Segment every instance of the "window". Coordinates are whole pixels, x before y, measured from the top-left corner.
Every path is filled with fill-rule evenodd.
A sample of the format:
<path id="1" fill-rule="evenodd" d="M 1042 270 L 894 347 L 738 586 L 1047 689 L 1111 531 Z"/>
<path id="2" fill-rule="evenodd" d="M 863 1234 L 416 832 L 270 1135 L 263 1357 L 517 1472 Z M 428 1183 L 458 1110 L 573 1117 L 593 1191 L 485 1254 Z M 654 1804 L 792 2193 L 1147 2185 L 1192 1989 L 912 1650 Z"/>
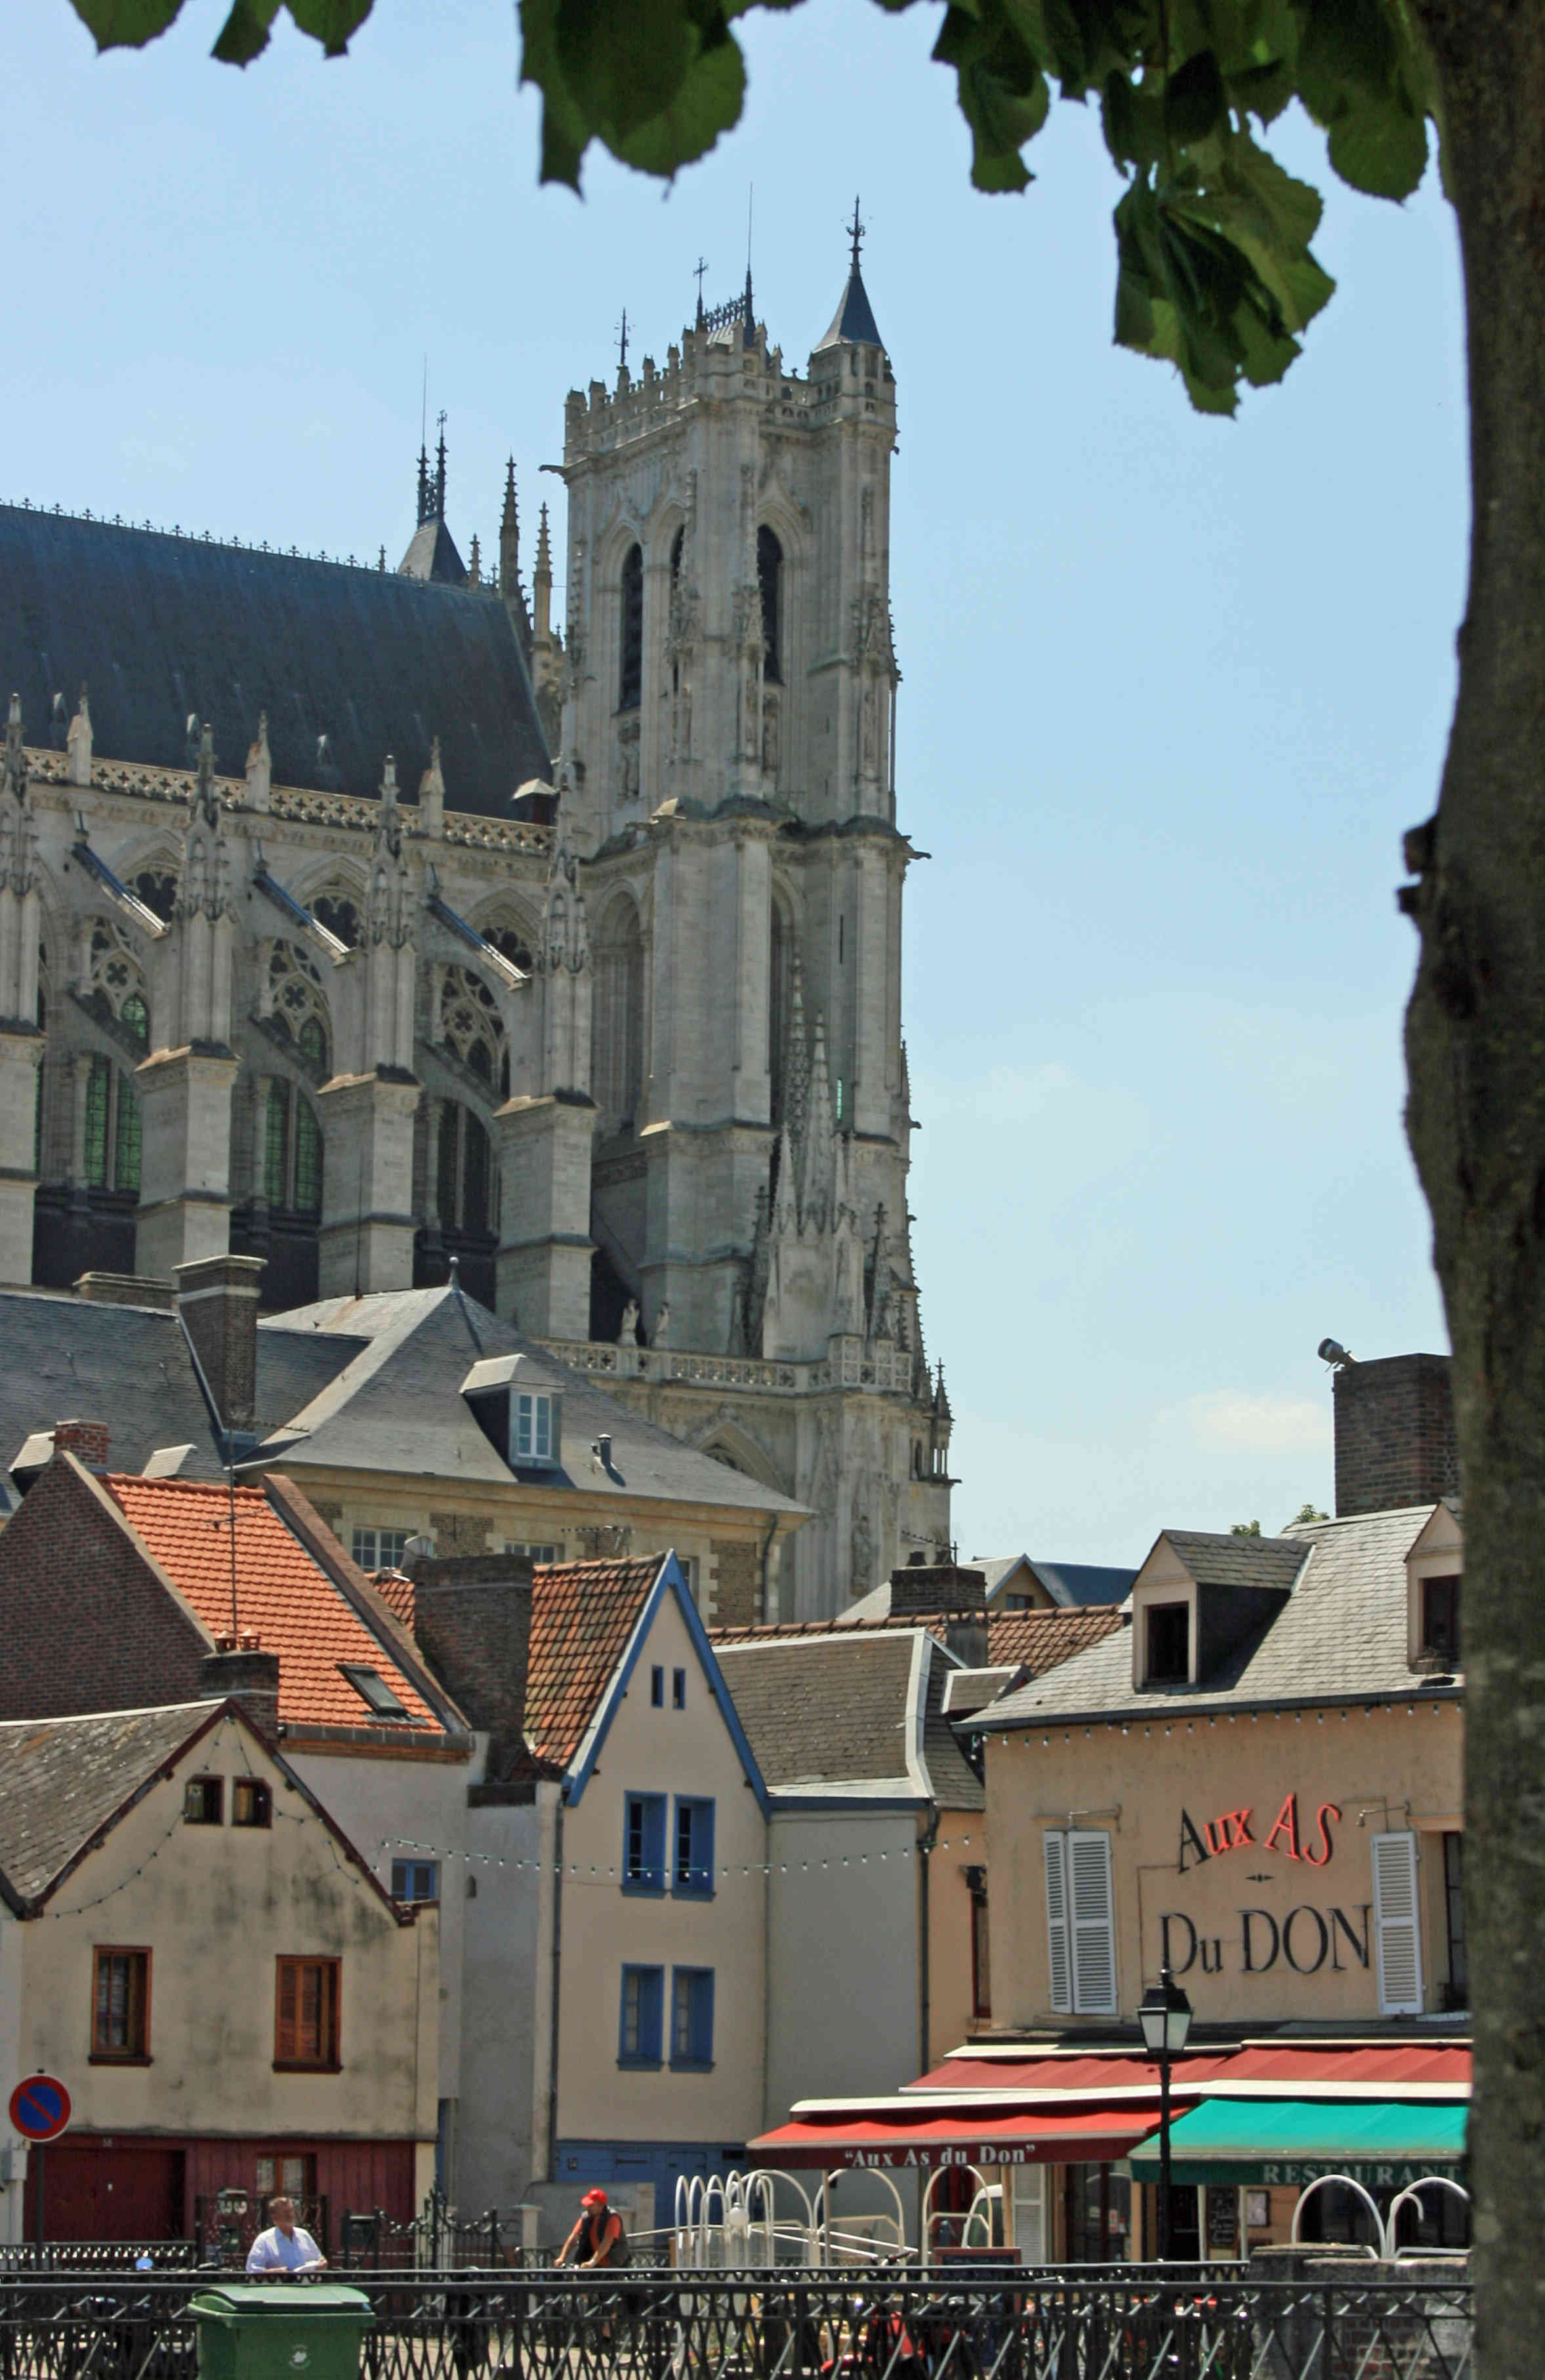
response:
<path id="1" fill-rule="evenodd" d="M 628 1128 L 636 1119 L 643 1088 L 644 965 L 642 929 L 637 910 L 632 900 L 622 896 L 609 906 L 593 944 L 592 1049 L 592 1091 L 610 1130 Z"/>
<path id="2" fill-rule="evenodd" d="M 223 1824 L 223 1780 L 219 1778 L 195 1778 L 187 1781 L 185 1790 L 184 1820 L 186 1825 L 217 1827 Z"/>
<path id="3" fill-rule="evenodd" d="M 562 1560 L 562 1546 L 553 1543 L 518 1543 L 506 1541 L 503 1550 L 507 1554 L 528 1560 L 535 1566 L 550 1566 Z"/>
<path id="4" fill-rule="evenodd" d="M 555 1461 L 552 1397 L 524 1390 L 516 1392 L 513 1400 L 514 1427 L 511 1463 L 549 1465 Z"/>
<path id="5" fill-rule="evenodd" d="M 1130 2182 L 1114 2171 L 1108 2163 L 1070 2166 L 1065 2168 L 1064 2216 L 1068 2263 L 1125 2263 L 1129 2257 L 1130 2236 Z"/>
<path id="6" fill-rule="evenodd" d="M 1460 1621 L 1460 1575 L 1431 1576 L 1422 1583 L 1422 1650 L 1438 1656 L 1456 1669 L 1461 1659 Z"/>
<path id="7" fill-rule="evenodd" d="M 782 684 L 780 628 L 782 551 L 779 539 L 770 528 L 763 524 L 757 531 L 757 565 L 764 643 L 764 679 L 766 684 Z"/>
<path id="8" fill-rule="evenodd" d="M 95 2061 L 149 2062 L 150 1959 L 149 1949 L 98 1947 L 93 1952 L 93 2001 L 91 2058 Z"/>
<path id="9" fill-rule="evenodd" d="M 972 1914 L 972 2014 L 978 2018 L 989 2018 L 992 2012 L 990 1975 L 987 1886 L 985 1867 L 971 1866 L 963 1871 L 971 1898 Z"/>
<path id="10" fill-rule="evenodd" d="M 1114 1916 L 1109 1835 L 1101 1830 L 1047 1831 L 1044 1842 L 1051 2004 L 1057 2012 L 1116 2014 L 1117 2003 Z"/>
<path id="11" fill-rule="evenodd" d="M 397 1694 L 374 1668 L 363 1665 L 346 1663 L 338 1665 L 342 1674 L 359 1694 L 373 1715 L 383 1718 L 407 1719 L 410 1715 Z"/>
<path id="12" fill-rule="evenodd" d="M 1450 1830 L 1442 1835 L 1444 1888 L 1448 1962 L 1448 2000 L 1451 2008 L 1462 2010 L 1469 2007 L 1469 1989 L 1462 1881 L 1463 1833 Z"/>
<path id="13" fill-rule="evenodd" d="M 235 1779 L 233 1790 L 232 1823 L 235 1828 L 266 1829 L 272 1827 L 272 1806 L 271 1788 L 265 1780 L 253 1777 Z"/>
<path id="14" fill-rule="evenodd" d="M 412 1531 L 404 1529 L 356 1525 L 352 1532 L 352 1554 L 356 1566 L 368 1572 L 399 1568 Z"/>
<path id="15" fill-rule="evenodd" d="M 640 706 L 642 685 L 644 589 L 642 551 L 636 542 L 629 549 L 622 565 L 621 589 L 621 658 L 618 708 L 623 711 Z"/>
<path id="16" fill-rule="evenodd" d="M 392 1866 L 392 1895 L 400 1902 L 416 1903 L 437 1901 L 440 1896 L 439 1865 L 435 1861 L 393 1860 Z"/>
<path id="17" fill-rule="evenodd" d="M 714 1852 L 715 1805 L 712 1800 L 678 1797 L 675 1806 L 675 1835 L 672 1871 L 672 1891 L 679 1897 L 710 1898 L 714 1891 Z"/>
<path id="18" fill-rule="evenodd" d="M 265 2220 L 268 2213 L 267 2201 L 276 2194 L 290 2196 L 303 2220 L 308 2212 L 315 2220 L 315 2157 L 308 2155 L 258 2157 L 255 2161 L 256 2194 L 262 2203 Z"/>
<path id="19" fill-rule="evenodd" d="M 618 2063 L 622 2066 L 658 2067 L 662 2058 L 663 1968 L 626 1965 L 622 1970 L 622 1994 Z"/>
<path id="20" fill-rule="evenodd" d="M 270 1207 L 287 1213 L 316 1214 L 320 1210 L 323 1164 L 320 1129 L 308 1098 L 296 1087 L 273 1077 L 267 1082 L 264 1123 L 263 1195 Z M 308 1019 L 300 1027 L 300 1046 L 309 1055 L 308 1037 L 320 1044 L 323 1032 L 317 1019 Z"/>
<path id="21" fill-rule="evenodd" d="M 1377 1971 L 1381 2014 L 1421 2014 L 1423 2007 L 1415 1835 L 1407 1831 L 1389 1832 L 1372 1836 L 1373 1919 L 1377 1949 Z"/>
<path id="22" fill-rule="evenodd" d="M 1182 1684 L 1188 1682 L 1189 1671 L 1189 1606 L 1184 1603 L 1148 1606 L 1145 1616 L 1146 1640 L 1146 1682 L 1156 1684 Z"/>
<path id="23" fill-rule="evenodd" d="M 87 1076 L 84 1140 L 84 1172 L 87 1188 L 109 1190 L 138 1197 L 140 1184 L 141 1130 L 138 1101 L 128 1076 L 100 1053 L 91 1059 Z"/>
<path id="24" fill-rule="evenodd" d="M 665 1700 L 664 1688 L 664 1669 L 662 1665 L 654 1665 L 651 1670 L 651 1707 L 663 1708 Z"/>
<path id="25" fill-rule="evenodd" d="M 486 1238 L 491 1231 L 491 1196 L 493 1174 L 489 1136 L 481 1122 L 470 1110 L 457 1102 L 440 1103 L 436 1163 L 436 1193 L 438 1219 L 442 1231 Z M 483 1072 L 488 1062 L 485 1050 L 483 1067 L 474 1063 L 474 1072 Z"/>
<path id="26" fill-rule="evenodd" d="M 670 2065 L 674 2068 L 706 2069 L 712 2065 L 713 2041 L 714 1976 L 712 1970 L 677 1967 L 672 1972 Z"/>
<path id="27" fill-rule="evenodd" d="M 686 1672 L 684 1668 L 675 1668 L 672 1671 L 672 1707 L 677 1710 L 683 1710 L 686 1706 Z"/>
<path id="28" fill-rule="evenodd" d="M 625 1798 L 624 1859 L 622 1882 L 624 1890 L 661 1893 L 665 1887 L 665 1852 L 666 1796 L 653 1793 L 629 1793 Z"/>
<path id="29" fill-rule="evenodd" d="M 337 1960 L 281 1956 L 276 1962 L 276 2019 L 274 2067 L 336 2070 L 340 2063 L 339 1989 L 341 1962 Z"/>

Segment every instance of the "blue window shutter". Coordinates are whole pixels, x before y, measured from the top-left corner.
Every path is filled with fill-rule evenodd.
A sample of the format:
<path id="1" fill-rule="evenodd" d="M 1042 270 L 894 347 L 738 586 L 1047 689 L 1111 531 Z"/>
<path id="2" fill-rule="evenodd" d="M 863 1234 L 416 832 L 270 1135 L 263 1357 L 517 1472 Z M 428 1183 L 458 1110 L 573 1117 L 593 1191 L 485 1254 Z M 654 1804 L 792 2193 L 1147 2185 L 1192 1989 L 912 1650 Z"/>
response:
<path id="1" fill-rule="evenodd" d="M 692 1860 L 692 1889 L 706 1896 L 713 1890 L 715 1851 L 715 1804 L 711 1800 L 698 1803 L 694 1813 Z"/>
<path id="2" fill-rule="evenodd" d="M 694 2058 L 706 2064 L 711 2062 L 713 2051 L 714 1998 L 714 1971 L 702 1971 L 694 1982 L 693 2016 Z"/>
<path id="3" fill-rule="evenodd" d="M 643 1971 L 640 2018 L 641 2046 L 645 2055 L 657 2061 L 660 2059 L 662 2052 L 663 1969 L 658 1967 Z"/>
<path id="4" fill-rule="evenodd" d="M 646 1801 L 646 1863 L 650 1885 L 656 1889 L 663 1889 L 665 1885 L 667 1803 L 664 1795 L 650 1795 Z"/>

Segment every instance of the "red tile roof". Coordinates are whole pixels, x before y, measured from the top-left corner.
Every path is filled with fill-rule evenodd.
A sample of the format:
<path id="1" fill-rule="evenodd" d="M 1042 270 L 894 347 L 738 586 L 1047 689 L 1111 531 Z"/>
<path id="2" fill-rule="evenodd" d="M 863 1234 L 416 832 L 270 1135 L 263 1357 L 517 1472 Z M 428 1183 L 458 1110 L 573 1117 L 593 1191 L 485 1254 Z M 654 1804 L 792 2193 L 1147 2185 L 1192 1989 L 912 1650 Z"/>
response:
<path id="1" fill-rule="evenodd" d="M 995 1667 L 1028 1665 L 1032 1674 L 1037 1676 L 1060 1665 L 1101 1640 L 1123 1624 L 1120 1608 L 1108 1606 L 990 1614 L 988 1624 L 990 1664 Z"/>
<path id="2" fill-rule="evenodd" d="M 573 1760 L 659 1573 L 663 1556 L 584 1562 L 537 1567 L 534 1573 L 529 1658 L 525 1708 L 525 1734 L 532 1755 L 562 1769 Z"/>
<path id="3" fill-rule="evenodd" d="M 412 1633 L 416 1628 L 416 1585 L 414 1580 L 399 1571 L 387 1570 L 367 1574 L 376 1592 L 400 1621 Z"/>
<path id="4" fill-rule="evenodd" d="M 356 1727 L 379 1723 L 362 1697 L 340 1672 L 341 1662 L 374 1669 L 413 1718 L 439 1727 L 433 1714 L 334 1585 L 275 1512 L 260 1487 L 235 1489 L 235 1598 L 238 1627 L 258 1632 L 263 1649 L 280 1656 L 280 1718 L 285 1721 Z M 105 1484 L 152 1555 L 211 1633 L 227 1634 L 232 1627 L 232 1577 L 228 1494 L 224 1486 L 111 1475 Z"/>

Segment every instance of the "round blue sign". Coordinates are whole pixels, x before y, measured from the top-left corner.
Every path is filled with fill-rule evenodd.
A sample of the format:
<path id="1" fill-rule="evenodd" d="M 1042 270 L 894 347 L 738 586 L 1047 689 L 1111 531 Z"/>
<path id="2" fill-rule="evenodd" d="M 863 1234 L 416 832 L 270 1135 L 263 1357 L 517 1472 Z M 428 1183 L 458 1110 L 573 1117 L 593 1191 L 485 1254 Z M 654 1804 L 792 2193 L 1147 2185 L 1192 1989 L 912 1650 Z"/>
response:
<path id="1" fill-rule="evenodd" d="M 15 2088 L 9 2102 L 9 2118 L 15 2130 L 31 2142 L 43 2143 L 54 2138 L 67 2128 L 71 2114 L 71 2096 L 63 2082 L 46 2074 L 37 2074 L 26 2079 Z"/>

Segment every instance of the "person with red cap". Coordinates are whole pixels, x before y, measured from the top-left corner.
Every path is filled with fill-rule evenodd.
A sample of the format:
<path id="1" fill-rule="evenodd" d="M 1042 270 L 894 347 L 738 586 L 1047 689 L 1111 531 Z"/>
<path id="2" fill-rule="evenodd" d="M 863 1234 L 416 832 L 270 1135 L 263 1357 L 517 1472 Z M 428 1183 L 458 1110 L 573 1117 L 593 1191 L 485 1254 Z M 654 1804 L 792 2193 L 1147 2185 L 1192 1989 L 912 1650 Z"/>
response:
<path id="1" fill-rule="evenodd" d="M 626 2236 L 621 2216 L 610 2206 L 606 2190 L 597 2186 L 583 2194 L 580 2216 L 555 2259 L 559 2266 L 568 2263 L 572 2252 L 578 2268 L 591 2268 L 622 2265 L 628 2261 Z"/>

